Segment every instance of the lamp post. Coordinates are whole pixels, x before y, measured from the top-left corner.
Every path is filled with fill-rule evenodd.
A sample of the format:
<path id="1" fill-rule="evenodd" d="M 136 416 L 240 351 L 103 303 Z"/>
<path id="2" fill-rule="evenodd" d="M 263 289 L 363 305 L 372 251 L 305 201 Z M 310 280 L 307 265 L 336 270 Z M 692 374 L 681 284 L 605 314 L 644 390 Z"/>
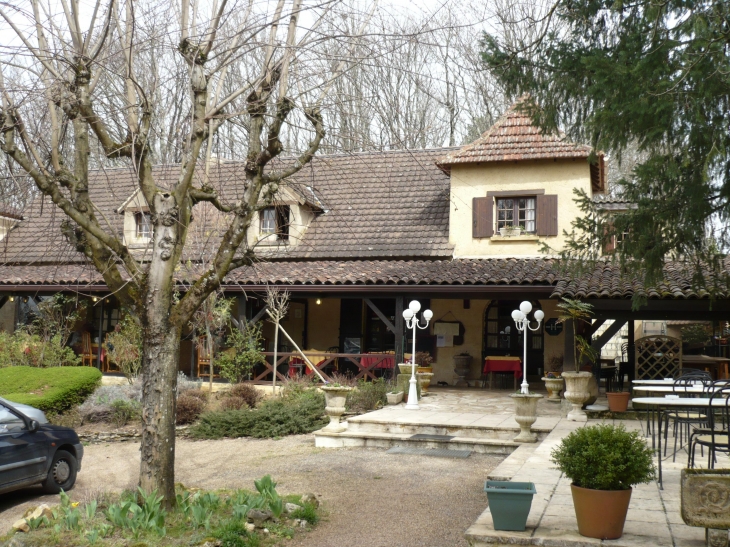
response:
<path id="1" fill-rule="evenodd" d="M 538 309 L 533 313 L 534 317 L 537 321 L 537 325 L 534 329 L 530 325 L 530 321 L 527 316 L 532 311 L 532 307 L 531 303 L 527 301 L 523 301 L 520 305 L 519 309 L 513 311 L 511 316 L 515 322 L 518 332 L 523 333 L 524 345 L 523 368 L 523 381 L 521 385 L 521 394 L 529 394 L 529 386 L 526 379 L 527 373 L 527 334 L 528 330 L 533 332 L 539 330 L 541 322 L 544 317 L 544 312 Z"/>
<path id="2" fill-rule="evenodd" d="M 422 315 L 425 323 L 422 327 L 416 314 L 421 310 L 421 305 L 418 301 L 414 300 L 409 303 L 408 309 L 403 311 L 403 318 L 405 319 L 407 328 L 413 330 L 412 359 L 412 375 L 409 384 L 408 401 L 405 407 L 407 409 L 415 410 L 419 409 L 417 392 L 416 366 L 416 337 L 417 329 L 426 329 L 434 313 L 430 310 L 424 310 Z"/>

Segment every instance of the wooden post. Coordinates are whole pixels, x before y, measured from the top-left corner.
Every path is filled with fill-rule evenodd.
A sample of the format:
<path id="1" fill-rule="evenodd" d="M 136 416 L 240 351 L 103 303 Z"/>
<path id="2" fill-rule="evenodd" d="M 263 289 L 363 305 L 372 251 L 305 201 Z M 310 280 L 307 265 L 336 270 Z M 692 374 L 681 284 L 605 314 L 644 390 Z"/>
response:
<path id="1" fill-rule="evenodd" d="M 395 310 L 395 365 L 393 371 L 393 380 L 395 380 L 398 373 L 398 363 L 403 363 L 404 321 L 402 314 L 404 310 L 404 297 L 400 296 L 396 297 Z"/>
<path id="2" fill-rule="evenodd" d="M 633 379 L 639 379 L 636 368 L 635 349 L 635 324 L 634 320 L 628 320 L 628 336 L 627 343 L 628 341 L 627 359 L 629 363 L 629 369 L 634 371 L 632 376 L 631 374 L 629 378 L 629 383 Z"/>

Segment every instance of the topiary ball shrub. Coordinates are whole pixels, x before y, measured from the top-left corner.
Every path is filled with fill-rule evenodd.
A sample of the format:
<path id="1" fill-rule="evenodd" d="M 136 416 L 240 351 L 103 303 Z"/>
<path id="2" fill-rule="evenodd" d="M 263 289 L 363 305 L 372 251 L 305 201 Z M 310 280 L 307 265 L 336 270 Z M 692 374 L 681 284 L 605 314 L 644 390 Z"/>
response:
<path id="1" fill-rule="evenodd" d="M 209 393 L 205 392 L 200 389 L 188 389 L 179 393 L 179 397 L 192 397 L 200 400 L 205 403 L 208 401 Z"/>
<path id="2" fill-rule="evenodd" d="M 638 432 L 627 432 L 623 425 L 617 426 L 603 424 L 579 428 L 565 437 L 551 453 L 551 460 L 575 485 L 583 488 L 601 490 L 626 490 L 637 484 L 647 483 L 655 478 L 655 467 L 653 461 L 653 452 L 644 441 Z"/>
<path id="3" fill-rule="evenodd" d="M 206 402 L 195 396 L 188 396 L 187 392 L 177 398 L 176 419 L 176 425 L 182 425 L 189 424 L 197 420 L 204 410 L 206 405 Z"/>
<path id="4" fill-rule="evenodd" d="M 242 399 L 249 408 L 255 408 L 263 398 L 263 394 L 252 385 L 248 384 L 241 383 L 232 385 L 228 393 L 231 398 L 237 398 Z M 241 406 L 237 407 L 241 409 Z"/>

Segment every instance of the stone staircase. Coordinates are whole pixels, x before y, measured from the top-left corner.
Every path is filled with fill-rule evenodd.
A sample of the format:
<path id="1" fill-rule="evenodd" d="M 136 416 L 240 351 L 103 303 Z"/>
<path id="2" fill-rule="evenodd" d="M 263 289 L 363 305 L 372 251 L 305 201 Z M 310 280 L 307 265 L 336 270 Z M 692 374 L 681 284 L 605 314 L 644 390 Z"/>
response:
<path id="1" fill-rule="evenodd" d="M 512 440 L 519 432 L 519 427 L 509 416 L 505 416 L 505 423 L 481 425 L 474 424 L 462 425 L 440 423 L 438 413 L 414 415 L 413 419 L 392 416 L 391 420 L 375 413 L 348 418 L 346 431 L 339 433 L 333 433 L 321 430 L 314 433 L 316 446 L 329 448 L 362 447 L 389 448 L 395 446 L 435 449 L 470 450 L 476 453 L 483 453 L 508 455 L 521 445 Z M 536 423 L 532 430 L 537 434 L 539 441 L 545 438 L 552 429 L 553 424 L 542 425 Z"/>

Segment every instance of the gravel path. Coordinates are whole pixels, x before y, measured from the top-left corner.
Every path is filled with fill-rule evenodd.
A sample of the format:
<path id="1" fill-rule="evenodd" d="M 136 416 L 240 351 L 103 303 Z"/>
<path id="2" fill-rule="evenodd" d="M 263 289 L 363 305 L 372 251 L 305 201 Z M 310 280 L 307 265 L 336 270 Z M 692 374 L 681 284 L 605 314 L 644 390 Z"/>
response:
<path id="1" fill-rule="evenodd" d="M 314 493 L 319 496 L 326 513 L 325 519 L 314 530 L 286 544 L 299 547 L 438 547 L 467 545 L 463 533 L 476 519 L 486 506 L 486 497 L 482 490 L 486 474 L 501 461 L 502 457 L 474 454 L 465 460 L 406 455 L 387 455 L 384 449 L 317 449 L 309 434 L 277 440 L 255 440 L 245 439 L 195 442 L 179 439 L 177 446 L 177 480 L 185 485 L 211 489 L 220 488 L 253 488 L 253 480 L 269 473 L 277 482 L 280 493 Z M 139 455 L 137 442 L 86 446 L 84 466 L 71 497 L 83 501 L 86 497 L 103 490 L 117 491 L 135 485 L 138 475 Z M 44 501 L 55 504 L 57 497 L 41 496 L 36 488 L 0 496 L 0 532 L 4 533 L 27 508 Z"/>

